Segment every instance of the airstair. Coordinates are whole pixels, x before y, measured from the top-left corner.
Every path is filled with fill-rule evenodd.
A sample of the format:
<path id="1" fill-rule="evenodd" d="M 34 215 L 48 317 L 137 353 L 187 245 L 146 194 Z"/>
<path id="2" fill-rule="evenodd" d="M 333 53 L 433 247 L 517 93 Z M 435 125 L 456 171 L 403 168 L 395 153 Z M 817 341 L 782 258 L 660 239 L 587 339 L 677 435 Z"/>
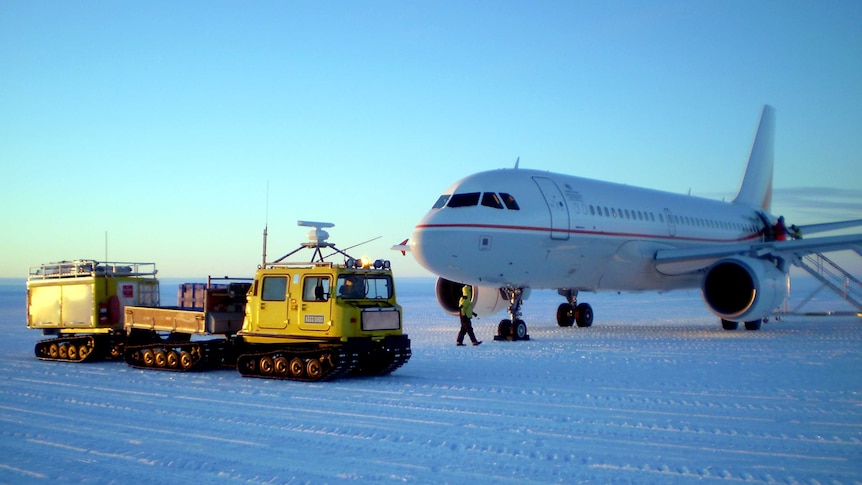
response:
<path id="1" fill-rule="evenodd" d="M 795 264 L 809 273 L 822 284 L 794 308 L 789 313 L 799 313 L 801 308 L 807 304 L 825 288 L 830 289 L 847 302 L 856 308 L 858 312 L 862 312 L 862 281 L 849 273 L 832 260 L 820 253 L 805 254 L 795 260 Z M 853 248 L 856 253 L 862 256 L 862 248 Z"/>

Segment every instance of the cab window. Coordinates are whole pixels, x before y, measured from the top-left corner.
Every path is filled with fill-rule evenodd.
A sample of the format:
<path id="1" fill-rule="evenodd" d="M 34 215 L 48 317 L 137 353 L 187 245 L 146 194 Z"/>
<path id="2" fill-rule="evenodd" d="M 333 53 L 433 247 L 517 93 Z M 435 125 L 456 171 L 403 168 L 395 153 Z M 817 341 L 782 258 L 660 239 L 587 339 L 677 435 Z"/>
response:
<path id="1" fill-rule="evenodd" d="M 314 276 L 305 278 L 303 288 L 303 301 L 325 301 L 329 299 L 330 288 L 329 283 L 331 279 L 327 276 Z"/>
<path id="2" fill-rule="evenodd" d="M 367 276 L 359 274 L 340 275 L 335 286 L 338 288 L 338 296 L 347 299 L 388 299 L 392 297 L 392 280 L 390 276 L 383 275 L 375 276 Z"/>
<path id="3" fill-rule="evenodd" d="M 262 296 L 262 300 L 267 301 L 283 301 L 286 299 L 287 277 L 281 276 L 274 277 L 265 277 L 263 281 Z"/>
<path id="4" fill-rule="evenodd" d="M 388 276 L 375 276 L 366 278 L 366 298 L 375 299 L 388 299 L 392 297 L 392 279 Z"/>

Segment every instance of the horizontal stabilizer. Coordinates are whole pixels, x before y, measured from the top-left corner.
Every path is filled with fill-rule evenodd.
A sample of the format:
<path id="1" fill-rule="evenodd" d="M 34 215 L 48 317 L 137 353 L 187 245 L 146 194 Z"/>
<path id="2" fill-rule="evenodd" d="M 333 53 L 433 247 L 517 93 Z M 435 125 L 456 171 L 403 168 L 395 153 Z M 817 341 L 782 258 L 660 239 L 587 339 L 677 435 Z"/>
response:
<path id="1" fill-rule="evenodd" d="M 408 239 L 406 239 L 397 245 L 394 245 L 390 248 L 393 250 L 399 251 L 403 254 L 401 255 L 406 255 L 406 252 L 410 252 L 411 251 L 410 246 L 406 243 L 408 243 Z"/>

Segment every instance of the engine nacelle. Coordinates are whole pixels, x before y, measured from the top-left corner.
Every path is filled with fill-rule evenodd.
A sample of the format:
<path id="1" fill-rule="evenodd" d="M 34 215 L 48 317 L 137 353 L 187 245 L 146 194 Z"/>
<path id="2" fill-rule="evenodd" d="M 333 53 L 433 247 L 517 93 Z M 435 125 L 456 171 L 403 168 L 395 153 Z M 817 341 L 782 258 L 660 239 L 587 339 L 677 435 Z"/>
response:
<path id="1" fill-rule="evenodd" d="M 472 301 L 475 313 L 481 316 L 487 316 L 508 308 L 508 299 L 503 296 L 499 288 L 491 287 L 474 286 L 472 288 Z M 462 292 L 463 284 L 451 281 L 441 277 L 437 279 L 435 291 L 438 302 L 444 311 L 454 316 L 459 315 L 459 301 L 462 296 Z"/>
<path id="2" fill-rule="evenodd" d="M 705 302 L 712 312 L 724 320 L 735 321 L 753 321 L 762 319 L 772 314 L 781 304 L 786 292 L 783 286 L 785 275 L 775 264 L 767 260 L 736 256 L 720 260 L 710 267 L 702 281 L 702 291 Z"/>

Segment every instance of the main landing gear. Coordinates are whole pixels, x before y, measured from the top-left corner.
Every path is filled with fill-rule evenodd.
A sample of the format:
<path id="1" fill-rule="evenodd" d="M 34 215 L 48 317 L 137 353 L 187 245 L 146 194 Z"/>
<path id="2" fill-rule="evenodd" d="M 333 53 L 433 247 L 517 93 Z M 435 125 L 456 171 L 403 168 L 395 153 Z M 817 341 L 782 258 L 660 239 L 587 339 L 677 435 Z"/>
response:
<path id="1" fill-rule="evenodd" d="M 498 326 L 498 334 L 493 338 L 496 340 L 507 340 L 511 341 L 518 340 L 529 340 L 526 323 L 521 318 L 521 307 L 524 288 L 502 288 L 501 292 L 508 297 L 509 302 L 508 311 L 510 318 L 501 320 Z"/>
<path id="2" fill-rule="evenodd" d="M 577 303 L 578 290 L 572 289 L 559 289 L 558 293 L 567 299 L 568 303 L 564 303 L 559 306 L 557 312 L 557 322 L 560 327 L 571 327 L 575 322 L 580 327 L 590 327 L 593 322 L 593 314 L 592 307 L 586 303 Z"/>
<path id="3" fill-rule="evenodd" d="M 506 340 L 510 341 L 521 340 L 529 340 L 526 323 L 521 318 L 521 313 L 520 309 L 522 304 L 524 288 L 502 288 L 501 291 L 509 300 L 508 312 L 511 318 L 501 320 L 498 326 L 498 333 L 493 339 L 498 340 Z M 574 289 L 559 289 L 558 293 L 569 301 L 560 305 L 557 311 L 557 322 L 560 327 L 572 327 L 576 322 L 578 327 L 590 327 L 593 322 L 593 309 L 588 303 L 577 303 L 577 297 L 578 291 Z"/>
<path id="4" fill-rule="evenodd" d="M 748 321 L 744 322 L 745 329 L 751 331 L 761 330 L 761 323 L 765 323 L 767 319 L 762 320 Z M 730 331 L 737 330 L 739 322 L 722 319 L 721 321 L 723 329 Z"/>

